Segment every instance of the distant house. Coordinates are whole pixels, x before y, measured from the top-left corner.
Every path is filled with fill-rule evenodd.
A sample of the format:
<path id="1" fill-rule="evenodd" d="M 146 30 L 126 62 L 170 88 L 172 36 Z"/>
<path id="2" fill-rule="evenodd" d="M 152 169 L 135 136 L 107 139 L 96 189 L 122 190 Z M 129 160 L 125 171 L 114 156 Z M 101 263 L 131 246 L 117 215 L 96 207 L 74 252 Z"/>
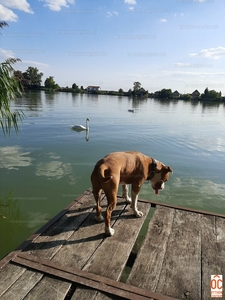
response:
<path id="1" fill-rule="evenodd" d="M 179 98 L 180 96 L 180 94 L 177 90 L 173 92 L 172 95 L 173 98 Z"/>
<path id="2" fill-rule="evenodd" d="M 100 87 L 101 86 L 89 86 L 86 88 L 87 92 L 94 92 L 99 91 Z"/>
<path id="3" fill-rule="evenodd" d="M 193 100 L 194 99 L 195 99 L 199 97 L 200 96 L 200 92 L 197 90 L 195 90 L 191 95 Z"/>

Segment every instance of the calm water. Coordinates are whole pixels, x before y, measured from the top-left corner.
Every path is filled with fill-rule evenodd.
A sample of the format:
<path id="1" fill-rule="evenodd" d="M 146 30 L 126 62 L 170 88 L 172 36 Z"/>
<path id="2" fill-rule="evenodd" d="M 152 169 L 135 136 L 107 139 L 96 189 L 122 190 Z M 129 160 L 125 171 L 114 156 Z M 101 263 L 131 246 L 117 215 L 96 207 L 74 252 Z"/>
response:
<path id="1" fill-rule="evenodd" d="M 201 104 L 178 101 L 161 102 L 153 99 L 141 100 L 133 100 L 126 97 L 83 95 L 73 95 L 69 93 L 57 93 L 34 92 L 26 94 L 19 102 L 11 104 L 15 108 L 22 109 L 26 115 L 18 136 L 12 133 L 9 139 L 0 134 L 0 258 L 12 250 L 44 224 L 52 217 L 90 187 L 90 174 L 96 161 L 110 152 L 116 151 L 137 150 L 159 160 L 173 168 L 174 172 L 164 190 L 156 196 L 148 183 L 143 185 L 140 196 L 142 198 L 210 211 L 225 213 L 225 107 L 221 104 L 214 106 L 205 106 Z M 78 133 L 70 129 L 71 124 L 84 124 L 87 116 L 90 120 L 90 127 L 89 138 L 84 131 Z M 134 113 L 127 112 L 134 108 Z"/>

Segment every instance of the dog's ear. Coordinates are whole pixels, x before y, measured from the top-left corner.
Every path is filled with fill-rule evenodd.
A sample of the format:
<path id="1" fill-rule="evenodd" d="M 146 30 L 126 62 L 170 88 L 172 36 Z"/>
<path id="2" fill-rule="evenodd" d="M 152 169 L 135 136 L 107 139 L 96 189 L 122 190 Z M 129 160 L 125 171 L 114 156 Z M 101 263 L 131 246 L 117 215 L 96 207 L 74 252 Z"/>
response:
<path id="1" fill-rule="evenodd" d="M 167 172 L 171 172 L 173 175 L 173 171 L 169 166 L 165 166 L 165 167 L 167 171 Z"/>

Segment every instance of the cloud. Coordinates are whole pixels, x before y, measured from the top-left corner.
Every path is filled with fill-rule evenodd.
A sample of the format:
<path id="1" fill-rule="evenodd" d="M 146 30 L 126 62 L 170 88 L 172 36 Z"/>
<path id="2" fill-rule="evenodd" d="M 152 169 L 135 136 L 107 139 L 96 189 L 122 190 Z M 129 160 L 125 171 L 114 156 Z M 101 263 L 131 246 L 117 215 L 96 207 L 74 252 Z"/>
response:
<path id="1" fill-rule="evenodd" d="M 49 8 L 51 10 L 56 11 L 60 11 L 61 9 L 61 7 L 69 7 L 68 3 L 69 4 L 74 4 L 74 0 L 41 0 L 43 1 L 47 4 L 44 5 Z"/>
<path id="2" fill-rule="evenodd" d="M 114 11 L 112 12 L 107 12 L 107 16 L 110 17 L 114 16 L 114 15 L 118 16 L 120 14 L 118 12 Z"/>
<path id="3" fill-rule="evenodd" d="M 5 21 L 16 22 L 18 20 L 18 16 L 11 10 L 7 8 L 0 4 L 0 20 Z"/>
<path id="4" fill-rule="evenodd" d="M 4 60 L 3 61 L 6 59 L 11 57 L 14 58 L 15 56 L 13 52 L 14 51 L 8 50 L 7 50 L 0 48 L 0 60 Z"/>
<path id="5" fill-rule="evenodd" d="M 194 63 L 195 64 L 191 63 L 174 63 L 174 67 L 179 68 L 190 68 L 194 69 L 205 68 L 212 68 L 213 66 L 213 64 Z"/>
<path id="6" fill-rule="evenodd" d="M 191 71 L 182 70 L 180 71 L 162 71 L 161 76 L 177 76 L 183 75 L 188 76 L 192 76 L 196 75 L 197 76 L 201 76 L 207 78 L 209 78 L 211 76 L 224 76 L 225 74 L 225 72 L 221 71 L 216 72 L 212 72 L 198 71 L 198 69 Z"/>
<path id="7" fill-rule="evenodd" d="M 124 3 L 132 5 L 135 5 L 136 4 L 136 0 L 124 0 Z"/>
<path id="8" fill-rule="evenodd" d="M 22 60 L 22 63 L 31 65 L 35 65 L 44 67 L 48 67 L 49 65 L 45 63 L 34 61 L 26 60 Z"/>
<path id="9" fill-rule="evenodd" d="M 28 13 L 33 13 L 32 9 L 31 8 L 29 3 L 25 0 L 0 0 L 0 4 L 1 4 L 5 7 L 13 9 L 17 9 Z"/>
<path id="10" fill-rule="evenodd" d="M 0 0 L 0 20 L 4 21 L 8 21 L 15 22 L 18 20 L 18 16 L 13 12 L 13 9 L 15 9 L 29 13 L 33 14 L 33 12 L 27 0 Z M 69 7 L 68 3 L 69 4 L 74 4 L 74 0 L 39 0 L 46 3 L 43 5 L 54 11 L 60 11 L 62 6 L 66 7 Z"/>
<path id="11" fill-rule="evenodd" d="M 72 173 L 72 167 L 70 163 L 65 163 L 59 160 L 60 158 L 61 157 L 52 152 L 48 153 L 47 154 L 48 159 L 52 159 L 53 160 L 48 160 L 48 162 L 41 162 L 37 164 L 36 171 L 36 176 L 44 176 L 48 178 L 48 180 L 53 180 L 62 178 L 67 175 L 71 175 Z"/>
<path id="12" fill-rule="evenodd" d="M 18 16 L 11 10 L 14 9 L 15 9 L 26 12 L 26 13 L 30 13 L 32 14 L 33 12 L 31 8 L 29 3 L 25 0 L 0 0 L 0 20 L 3 21 L 15 22 L 18 20 Z"/>
<path id="13" fill-rule="evenodd" d="M 0 148 L 0 168 L 5 168 L 11 170 L 11 169 L 18 170 L 20 166 L 21 167 L 26 167 L 30 166 L 33 159 L 28 156 L 31 153 L 29 152 L 23 152 L 21 147 L 19 146 L 7 146 L 9 147 L 4 147 Z"/>
<path id="14" fill-rule="evenodd" d="M 54 179 L 59 179 L 64 177 L 65 175 L 72 174 L 72 168 L 70 163 L 64 163 L 60 161 L 51 161 L 47 162 L 42 162 L 37 164 L 36 176 L 44 176 L 48 178 L 49 180 Z"/>
<path id="15" fill-rule="evenodd" d="M 168 21 L 165 19 L 160 19 L 160 22 L 164 23 Z"/>
<path id="16" fill-rule="evenodd" d="M 7 50 L 0 48 L 0 61 L 4 61 L 9 58 L 15 58 L 15 55 L 13 51 L 11 50 Z M 44 63 L 36 61 L 26 60 L 22 60 L 18 63 L 22 64 L 21 63 L 23 64 L 34 65 L 42 67 L 49 67 L 49 64 Z"/>
<path id="17" fill-rule="evenodd" d="M 218 59 L 224 57 L 225 57 L 225 47 L 216 47 L 218 48 L 214 48 L 204 49 L 197 53 L 190 53 L 189 57 L 202 57 L 210 59 Z"/>

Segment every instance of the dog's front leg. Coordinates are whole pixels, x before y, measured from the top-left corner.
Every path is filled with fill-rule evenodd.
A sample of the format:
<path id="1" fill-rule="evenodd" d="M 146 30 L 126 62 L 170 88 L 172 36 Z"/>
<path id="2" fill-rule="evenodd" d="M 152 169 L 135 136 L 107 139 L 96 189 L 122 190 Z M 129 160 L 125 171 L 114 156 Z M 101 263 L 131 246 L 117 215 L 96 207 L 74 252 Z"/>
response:
<path id="1" fill-rule="evenodd" d="M 143 214 L 140 210 L 139 212 L 137 208 L 138 194 L 136 194 L 132 189 L 131 197 L 132 195 L 132 202 L 131 207 L 133 210 L 135 216 L 138 217 L 142 217 L 143 215 Z"/>
<path id="2" fill-rule="evenodd" d="M 128 185 L 124 185 L 123 183 L 122 188 L 123 192 L 122 196 L 126 201 L 127 203 L 131 203 L 131 199 L 128 195 Z"/>

